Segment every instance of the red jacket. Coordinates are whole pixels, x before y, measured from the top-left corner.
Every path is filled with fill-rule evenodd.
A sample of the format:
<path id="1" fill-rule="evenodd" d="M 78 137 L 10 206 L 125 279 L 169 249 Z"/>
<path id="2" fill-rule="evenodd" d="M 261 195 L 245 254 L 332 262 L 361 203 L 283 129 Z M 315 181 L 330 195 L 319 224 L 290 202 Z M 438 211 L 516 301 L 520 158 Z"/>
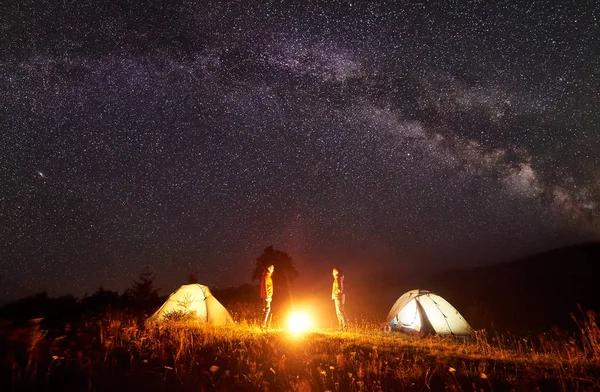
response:
<path id="1" fill-rule="evenodd" d="M 264 271 L 262 276 L 261 279 L 261 283 L 260 287 L 261 297 L 263 299 L 272 299 L 273 293 L 273 283 L 271 275 L 268 271 Z"/>

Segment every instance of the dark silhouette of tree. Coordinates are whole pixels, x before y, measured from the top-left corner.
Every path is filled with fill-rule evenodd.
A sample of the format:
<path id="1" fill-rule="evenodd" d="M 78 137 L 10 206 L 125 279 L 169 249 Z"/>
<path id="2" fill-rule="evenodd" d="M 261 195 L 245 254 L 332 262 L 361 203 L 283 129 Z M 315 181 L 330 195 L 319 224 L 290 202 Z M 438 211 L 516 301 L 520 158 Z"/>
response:
<path id="1" fill-rule="evenodd" d="M 29 297 L 23 298 L 8 304 L 0 309 L 0 318 L 10 319 L 18 322 L 22 322 L 31 319 L 44 318 L 44 327 L 52 326 L 61 322 L 71 321 L 77 318 L 80 312 L 80 305 L 76 298 L 71 295 L 67 295 L 56 298 L 50 298 L 46 292 L 41 292 Z"/>
<path id="2" fill-rule="evenodd" d="M 134 282 L 133 286 L 127 290 L 126 295 L 133 307 L 139 310 L 148 311 L 159 304 L 159 299 L 158 292 L 160 289 L 154 287 L 155 276 L 149 269 L 145 269 Z"/>
<path id="3" fill-rule="evenodd" d="M 267 246 L 256 260 L 256 266 L 251 277 L 253 281 L 260 280 L 263 272 L 268 266 L 273 265 L 275 268 L 273 275 L 273 285 L 274 289 L 273 300 L 274 317 L 277 318 L 280 313 L 278 309 L 284 309 L 293 306 L 292 284 L 299 274 L 294 266 L 293 259 L 285 252 L 273 248 L 273 246 Z"/>
<path id="4" fill-rule="evenodd" d="M 43 328 L 50 329 L 59 328 L 67 323 L 75 322 L 81 316 L 81 303 L 72 295 L 65 295 L 55 298 L 51 298 L 49 305 L 48 312 L 42 324 Z"/>
<path id="5" fill-rule="evenodd" d="M 231 304 L 249 302 L 254 302 L 260 300 L 260 295 L 259 291 L 256 286 L 253 286 L 247 283 L 246 283 L 236 287 L 230 287 L 222 289 L 217 288 L 211 291 L 214 296 L 224 305 Z"/>
<path id="6" fill-rule="evenodd" d="M 122 297 L 117 293 L 119 292 L 107 290 L 102 287 L 100 287 L 90 296 L 87 295 L 82 298 L 81 303 L 84 311 L 94 314 L 99 314 L 105 312 L 111 308 L 116 309 L 121 307 Z"/>
<path id="7" fill-rule="evenodd" d="M 196 272 L 190 272 L 188 275 L 187 280 L 188 284 L 198 284 L 200 283 L 198 278 Z"/>
<path id="8" fill-rule="evenodd" d="M 263 272 L 269 265 L 274 265 L 275 269 L 273 277 L 278 276 L 291 283 L 300 275 L 294 266 L 293 259 L 285 252 L 273 248 L 273 246 L 267 246 L 263 251 L 263 253 L 256 259 L 257 263 L 252 275 L 252 281 L 260 280 Z"/>
<path id="9" fill-rule="evenodd" d="M 294 266 L 294 261 L 289 254 L 276 249 L 270 245 L 265 248 L 260 256 L 256 260 L 256 266 L 252 274 L 252 282 L 259 280 L 264 270 L 272 264 L 276 268 L 273 276 L 277 275 L 282 276 L 291 283 L 300 275 Z"/>
<path id="10" fill-rule="evenodd" d="M 46 317 L 48 313 L 48 309 L 50 308 L 51 298 L 49 298 L 47 292 L 44 291 L 25 298 L 21 298 L 6 305 L 0 309 L 0 317 L 15 320 L 22 321 L 34 318 Z"/>

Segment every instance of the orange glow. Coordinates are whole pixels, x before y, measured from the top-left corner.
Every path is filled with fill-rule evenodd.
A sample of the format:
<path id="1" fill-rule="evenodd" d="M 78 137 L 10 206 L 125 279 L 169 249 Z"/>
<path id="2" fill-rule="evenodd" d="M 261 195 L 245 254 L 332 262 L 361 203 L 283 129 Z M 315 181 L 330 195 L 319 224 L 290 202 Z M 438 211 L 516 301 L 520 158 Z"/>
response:
<path id="1" fill-rule="evenodd" d="M 311 324 L 309 317 L 304 313 L 295 313 L 291 315 L 289 320 L 288 325 L 289 330 L 295 333 L 299 333 L 307 331 L 310 328 Z"/>

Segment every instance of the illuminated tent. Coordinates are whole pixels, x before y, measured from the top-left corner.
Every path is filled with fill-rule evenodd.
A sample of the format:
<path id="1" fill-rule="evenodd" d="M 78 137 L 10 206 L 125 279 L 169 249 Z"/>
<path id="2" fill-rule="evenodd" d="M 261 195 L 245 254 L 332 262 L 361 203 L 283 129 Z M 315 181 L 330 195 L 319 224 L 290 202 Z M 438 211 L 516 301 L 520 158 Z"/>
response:
<path id="1" fill-rule="evenodd" d="M 211 293 L 208 287 L 200 284 L 188 284 L 182 286 L 177 290 L 171 294 L 164 304 L 153 314 L 145 321 L 148 323 L 165 321 L 171 317 L 192 315 L 192 318 L 201 323 L 209 323 L 215 325 L 220 325 L 233 323 L 233 320 L 225 308 Z"/>
<path id="2" fill-rule="evenodd" d="M 409 332 L 434 333 L 440 335 L 451 335 L 459 337 L 468 337 L 472 332 L 472 328 L 457 310 L 448 302 L 438 295 L 426 290 L 411 290 L 400 297 L 393 306 L 388 315 L 386 321 L 393 330 L 397 330 Z"/>

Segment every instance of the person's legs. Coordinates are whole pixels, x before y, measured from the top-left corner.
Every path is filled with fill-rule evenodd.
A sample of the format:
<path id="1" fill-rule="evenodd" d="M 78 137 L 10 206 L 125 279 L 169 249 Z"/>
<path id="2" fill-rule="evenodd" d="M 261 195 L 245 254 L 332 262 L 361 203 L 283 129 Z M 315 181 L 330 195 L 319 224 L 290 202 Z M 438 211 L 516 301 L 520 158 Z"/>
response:
<path id="1" fill-rule="evenodd" d="M 271 312 L 271 301 L 264 300 L 263 303 L 263 313 L 264 315 L 262 327 L 263 329 L 267 328 L 268 324 L 268 320 Z"/>
<path id="2" fill-rule="evenodd" d="M 336 311 L 336 315 L 338 319 L 339 328 L 342 330 L 346 330 L 346 321 L 344 309 L 344 305 L 342 301 L 338 299 L 334 300 Z"/>

